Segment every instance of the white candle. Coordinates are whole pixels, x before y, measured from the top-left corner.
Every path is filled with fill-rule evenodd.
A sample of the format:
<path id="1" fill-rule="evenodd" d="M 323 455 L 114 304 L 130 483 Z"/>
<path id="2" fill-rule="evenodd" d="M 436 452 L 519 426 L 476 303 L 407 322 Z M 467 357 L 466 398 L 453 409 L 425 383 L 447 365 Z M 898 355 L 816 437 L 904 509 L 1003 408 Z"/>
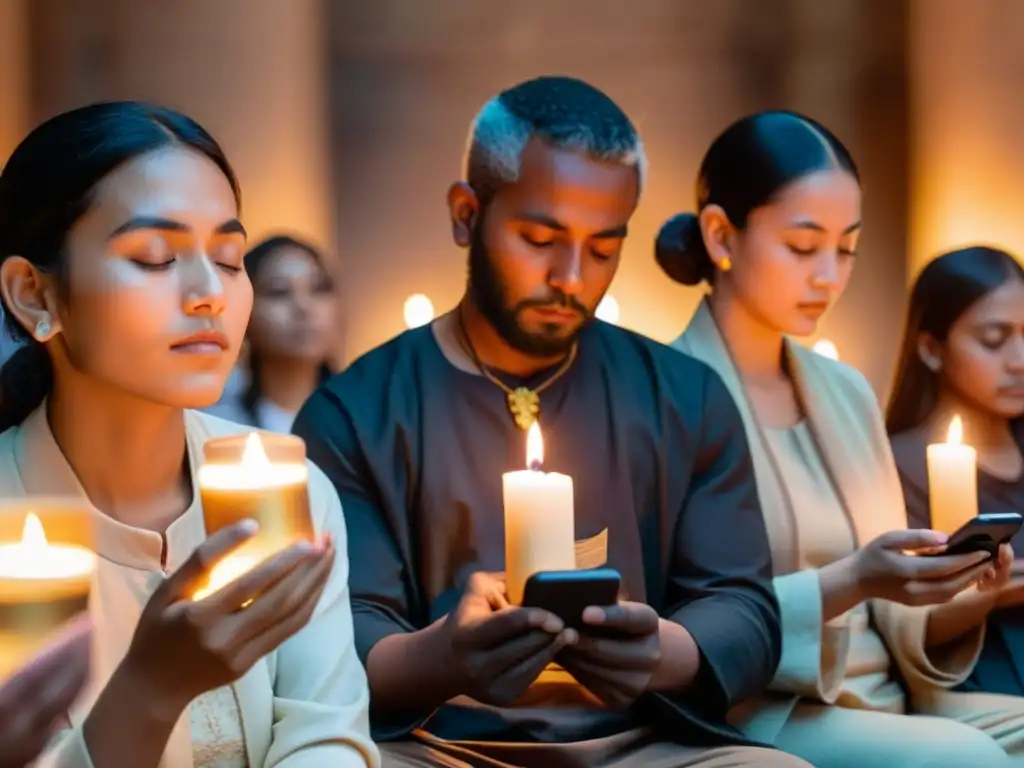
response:
<path id="1" fill-rule="evenodd" d="M 839 355 L 837 347 L 833 341 L 826 339 L 822 339 L 813 344 L 812 348 L 814 352 L 827 358 L 834 360 L 839 360 Z"/>
<path id="2" fill-rule="evenodd" d="M 84 547 L 62 544 L 52 544 L 48 542 L 41 521 L 35 513 L 31 512 L 26 515 L 20 541 L 0 545 L 0 580 L 15 580 L 30 586 L 46 582 L 74 581 L 87 583 L 95 564 L 95 555 Z M 5 589 L 1 594 L 8 596 Z"/>
<path id="3" fill-rule="evenodd" d="M 960 416 L 955 416 L 951 422 L 945 443 L 927 445 L 927 462 L 932 529 L 951 535 L 969 520 L 978 515 L 977 470 L 977 457 L 975 448 L 963 443 L 963 431 Z"/>
<path id="4" fill-rule="evenodd" d="M 521 604 L 526 580 L 537 571 L 575 570 L 575 540 L 573 482 L 568 475 L 543 472 L 543 443 L 538 421 L 534 421 L 527 434 L 527 470 L 504 473 L 503 478 L 507 596 L 511 604 Z"/>
<path id="5" fill-rule="evenodd" d="M 305 459 L 305 445 L 300 438 L 289 435 L 251 434 L 210 440 L 204 445 L 205 463 L 200 467 L 197 480 L 201 496 L 207 536 L 247 518 L 255 520 L 260 528 L 255 537 L 219 562 L 192 597 L 198 600 L 221 588 L 272 555 L 301 540 L 313 541 L 314 535 L 307 490 L 308 468 Z"/>
<path id="6" fill-rule="evenodd" d="M 0 682 L 34 653 L 54 630 L 85 609 L 96 563 L 95 553 L 85 547 L 71 544 L 48 542 L 40 517 L 34 511 L 25 515 L 19 539 L 0 544 Z"/>

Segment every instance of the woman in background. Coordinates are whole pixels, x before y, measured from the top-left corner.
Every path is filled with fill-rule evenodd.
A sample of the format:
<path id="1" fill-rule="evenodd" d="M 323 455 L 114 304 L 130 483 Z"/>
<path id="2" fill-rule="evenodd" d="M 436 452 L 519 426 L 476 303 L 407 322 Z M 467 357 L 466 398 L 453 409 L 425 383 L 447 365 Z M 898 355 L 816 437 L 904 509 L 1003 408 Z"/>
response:
<path id="1" fill-rule="evenodd" d="M 84 697 L 40 765 L 67 768 L 196 768 L 376 766 L 380 760 L 368 732 L 368 690 L 364 672 L 355 654 L 347 581 L 346 534 L 338 497 L 327 478 L 309 464 L 309 499 L 318 542 L 295 544 L 205 599 L 191 599 L 212 564 L 255 533 L 245 522 L 207 537 L 196 479 L 206 439 L 237 433 L 237 426 L 191 410 L 217 401 L 240 350 L 252 303 L 252 288 L 242 266 L 245 244 L 236 178 L 219 145 L 193 120 L 172 111 L 136 102 L 111 102 L 63 113 L 40 125 L 17 147 L 0 174 L 0 294 L 7 321 L 23 344 L 0 372 L 0 495 L 11 498 L 51 495 L 76 496 L 91 513 L 98 565 L 90 596 L 94 663 Z"/>
<path id="2" fill-rule="evenodd" d="M 886 765 L 958 768 L 1007 764 L 1006 751 L 1024 756 L 1024 700 L 1004 712 L 1003 727 L 986 732 L 933 717 L 909 717 L 905 692 L 892 674 L 895 661 L 912 694 L 955 686 L 970 674 L 980 643 L 980 631 L 943 639 L 931 631 L 951 600 L 976 582 L 989 588 L 1007 579 L 1011 555 L 1007 546 L 996 569 L 979 554 L 922 558 L 907 553 L 941 552 L 945 537 L 933 531 L 907 531 L 906 511 L 875 392 L 855 369 L 812 352 L 790 337 L 813 335 L 820 317 L 845 288 L 856 257 L 861 221 L 861 192 L 858 171 L 847 149 L 821 124 L 789 112 L 766 112 L 742 119 L 725 130 L 710 147 L 701 166 L 697 188 L 697 213 L 674 216 L 659 233 L 656 257 L 670 277 L 689 286 L 707 282 L 712 290 L 674 346 L 710 364 L 723 377 L 743 415 L 773 554 L 783 630 L 782 660 L 769 692 L 732 712 L 732 720 L 753 738 L 766 741 L 821 768 Z"/>
<path id="3" fill-rule="evenodd" d="M 975 246 L 948 252 L 929 263 L 917 278 L 913 289 L 887 423 L 912 525 L 923 528 L 931 525 L 926 445 L 944 441 L 953 416 L 961 417 L 967 442 L 977 449 L 979 513 L 1024 512 L 1024 271 L 1014 256 L 994 248 Z M 970 675 L 953 690 L 1024 696 L 1024 579 L 1018 579 L 949 619 L 965 633 L 986 626 L 981 654 Z M 997 718 L 1004 697 L 974 695 L 972 710 L 974 718 Z M 941 696 L 932 706 L 938 710 L 957 705 L 957 697 Z M 1016 553 L 1024 553 L 1024 531 L 1013 542 Z M 989 710 L 975 709 L 980 701 L 990 701 Z"/>
<path id="4" fill-rule="evenodd" d="M 274 236 L 259 243 L 246 254 L 244 264 L 254 290 L 253 309 L 246 336 L 248 347 L 246 384 L 240 398 L 224 400 L 209 411 L 226 419 L 276 432 L 288 433 L 299 409 L 316 387 L 333 373 L 329 363 L 337 333 L 337 300 L 335 284 L 318 251 L 310 244 L 289 236 Z"/>

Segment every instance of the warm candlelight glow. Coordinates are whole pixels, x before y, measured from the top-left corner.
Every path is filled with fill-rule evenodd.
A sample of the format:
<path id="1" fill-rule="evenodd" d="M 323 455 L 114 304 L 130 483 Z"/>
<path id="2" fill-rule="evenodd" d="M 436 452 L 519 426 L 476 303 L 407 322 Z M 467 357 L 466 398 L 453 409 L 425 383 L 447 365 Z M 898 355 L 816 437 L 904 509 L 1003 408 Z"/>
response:
<path id="1" fill-rule="evenodd" d="M 959 416 L 954 416 L 947 431 L 947 436 L 946 445 L 961 445 L 963 441 L 963 430 L 962 421 Z"/>
<path id="2" fill-rule="evenodd" d="M 595 311 L 595 315 L 599 319 L 612 324 L 618 325 L 620 320 L 620 306 L 616 299 L 610 294 L 606 294 L 599 303 Z"/>
<path id="3" fill-rule="evenodd" d="M 247 438 L 245 447 L 243 451 L 241 463 L 243 467 L 247 467 L 250 471 L 255 470 L 260 470 L 270 466 L 270 462 L 267 456 L 261 440 L 257 432 L 251 432 Z"/>
<path id="4" fill-rule="evenodd" d="M 822 339 L 813 344 L 812 350 L 818 354 L 833 360 L 839 360 L 839 355 L 837 347 L 833 342 L 827 339 Z"/>
<path id="5" fill-rule="evenodd" d="M 41 521 L 35 513 L 30 512 L 25 519 L 20 542 L 0 545 L 0 579 L 39 579 L 56 580 L 77 578 L 92 571 L 95 560 L 93 553 L 82 547 L 63 545 L 51 545 L 47 540 Z"/>
<path id="6" fill-rule="evenodd" d="M 310 511 L 307 486 L 308 474 L 304 443 L 296 436 L 251 432 L 247 434 L 209 440 L 204 446 L 205 463 L 199 468 L 198 477 L 206 534 L 211 535 L 224 528 L 246 519 L 253 519 L 259 527 L 256 535 L 217 564 L 194 593 L 192 598 L 200 599 L 216 591 L 274 554 L 301 540 L 313 541 L 315 537 Z"/>
<path id="7" fill-rule="evenodd" d="M 949 534 L 954 532 L 970 519 L 978 515 L 977 472 L 977 455 L 974 448 L 963 443 L 963 426 L 960 416 L 954 416 L 947 430 L 946 442 L 927 445 L 926 451 L 931 519 L 931 525 L 933 529 Z"/>
<path id="8" fill-rule="evenodd" d="M 434 317 L 434 308 L 430 298 L 423 294 L 413 294 L 407 298 L 404 304 L 403 311 L 404 318 L 407 328 L 411 329 L 425 325 L 431 322 Z"/>
<path id="9" fill-rule="evenodd" d="M 90 511 L 79 499 L 56 497 L 0 499 L 0 683 L 42 648 L 52 633 L 71 619 L 87 610 L 89 594 L 98 557 L 91 550 L 93 529 Z"/>
<path id="10" fill-rule="evenodd" d="M 198 601 L 219 590 L 240 576 L 246 573 L 259 564 L 259 557 L 254 554 L 246 554 L 244 552 L 232 553 L 215 565 L 209 573 L 205 584 L 194 593 L 193 599 Z"/>
<path id="11" fill-rule="evenodd" d="M 505 568 L 508 599 L 514 604 L 521 604 L 526 579 L 538 571 L 571 570 L 575 568 L 574 504 L 573 481 L 567 475 L 543 471 L 543 440 L 539 422 L 534 421 L 527 432 L 526 451 L 527 469 L 505 473 L 502 478 L 505 527 Z"/>
<path id="12" fill-rule="evenodd" d="M 298 482 L 305 483 L 308 477 L 308 471 L 304 462 L 272 462 L 268 456 L 259 433 L 253 431 L 247 436 L 240 460 L 236 463 L 206 463 L 199 468 L 199 483 L 202 487 L 224 490 L 241 490 L 293 484 Z"/>
<path id="13" fill-rule="evenodd" d="M 535 420 L 530 427 L 527 434 L 526 459 L 526 464 L 528 468 L 538 470 L 543 466 L 544 455 L 542 434 L 540 430 L 539 422 Z"/>

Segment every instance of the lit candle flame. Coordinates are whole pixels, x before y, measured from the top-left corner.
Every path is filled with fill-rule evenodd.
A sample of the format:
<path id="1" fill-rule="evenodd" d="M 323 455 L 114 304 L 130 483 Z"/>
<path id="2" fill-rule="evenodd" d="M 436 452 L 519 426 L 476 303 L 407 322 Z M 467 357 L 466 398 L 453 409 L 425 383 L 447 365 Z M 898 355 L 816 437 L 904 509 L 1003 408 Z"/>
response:
<path id="1" fill-rule="evenodd" d="M 538 470 L 542 467 L 544 455 L 543 452 L 543 441 L 540 429 L 539 422 L 535 420 L 530 427 L 527 434 L 527 442 L 526 453 L 527 467 L 531 469 Z"/>
<path id="2" fill-rule="evenodd" d="M 413 294 L 406 299 L 403 308 L 403 314 L 406 325 L 410 329 L 422 326 L 431 322 L 434 317 L 434 308 L 430 298 L 423 294 Z"/>
<path id="3" fill-rule="evenodd" d="M 20 546 L 30 549 L 36 549 L 46 547 L 48 544 L 42 524 L 38 516 L 34 513 L 30 512 L 26 517 L 24 524 Z"/>
<path id="4" fill-rule="evenodd" d="M 86 576 L 94 569 L 95 557 L 91 551 L 82 547 L 49 543 L 40 518 L 34 512 L 29 512 L 24 519 L 21 540 L 0 545 L 0 579 L 71 579 Z"/>
<path id="5" fill-rule="evenodd" d="M 620 320 L 621 313 L 619 304 L 612 294 L 606 294 L 599 303 L 595 311 L 595 316 L 599 319 L 611 324 L 618 325 Z"/>
<path id="6" fill-rule="evenodd" d="M 249 469 L 258 469 L 271 466 L 271 463 L 266 453 L 261 440 L 257 432 L 251 432 L 248 437 L 246 443 L 241 459 L 241 464 Z"/>
<path id="7" fill-rule="evenodd" d="M 839 360 L 839 354 L 836 345 L 831 341 L 827 339 L 821 339 L 814 344 L 812 350 L 818 354 L 833 360 Z"/>
<path id="8" fill-rule="evenodd" d="M 954 445 L 958 445 L 962 444 L 963 438 L 963 430 L 961 418 L 958 415 L 953 417 L 947 432 L 947 444 Z"/>

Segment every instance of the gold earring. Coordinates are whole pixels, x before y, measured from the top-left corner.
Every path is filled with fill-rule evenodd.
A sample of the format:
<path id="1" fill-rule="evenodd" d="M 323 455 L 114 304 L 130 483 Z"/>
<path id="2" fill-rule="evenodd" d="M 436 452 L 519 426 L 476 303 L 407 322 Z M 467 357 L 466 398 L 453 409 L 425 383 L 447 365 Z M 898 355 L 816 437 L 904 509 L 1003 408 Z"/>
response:
<path id="1" fill-rule="evenodd" d="M 732 264 L 730 258 L 726 256 L 721 258 L 718 265 L 719 269 L 723 272 L 727 272 L 731 270 Z"/>

